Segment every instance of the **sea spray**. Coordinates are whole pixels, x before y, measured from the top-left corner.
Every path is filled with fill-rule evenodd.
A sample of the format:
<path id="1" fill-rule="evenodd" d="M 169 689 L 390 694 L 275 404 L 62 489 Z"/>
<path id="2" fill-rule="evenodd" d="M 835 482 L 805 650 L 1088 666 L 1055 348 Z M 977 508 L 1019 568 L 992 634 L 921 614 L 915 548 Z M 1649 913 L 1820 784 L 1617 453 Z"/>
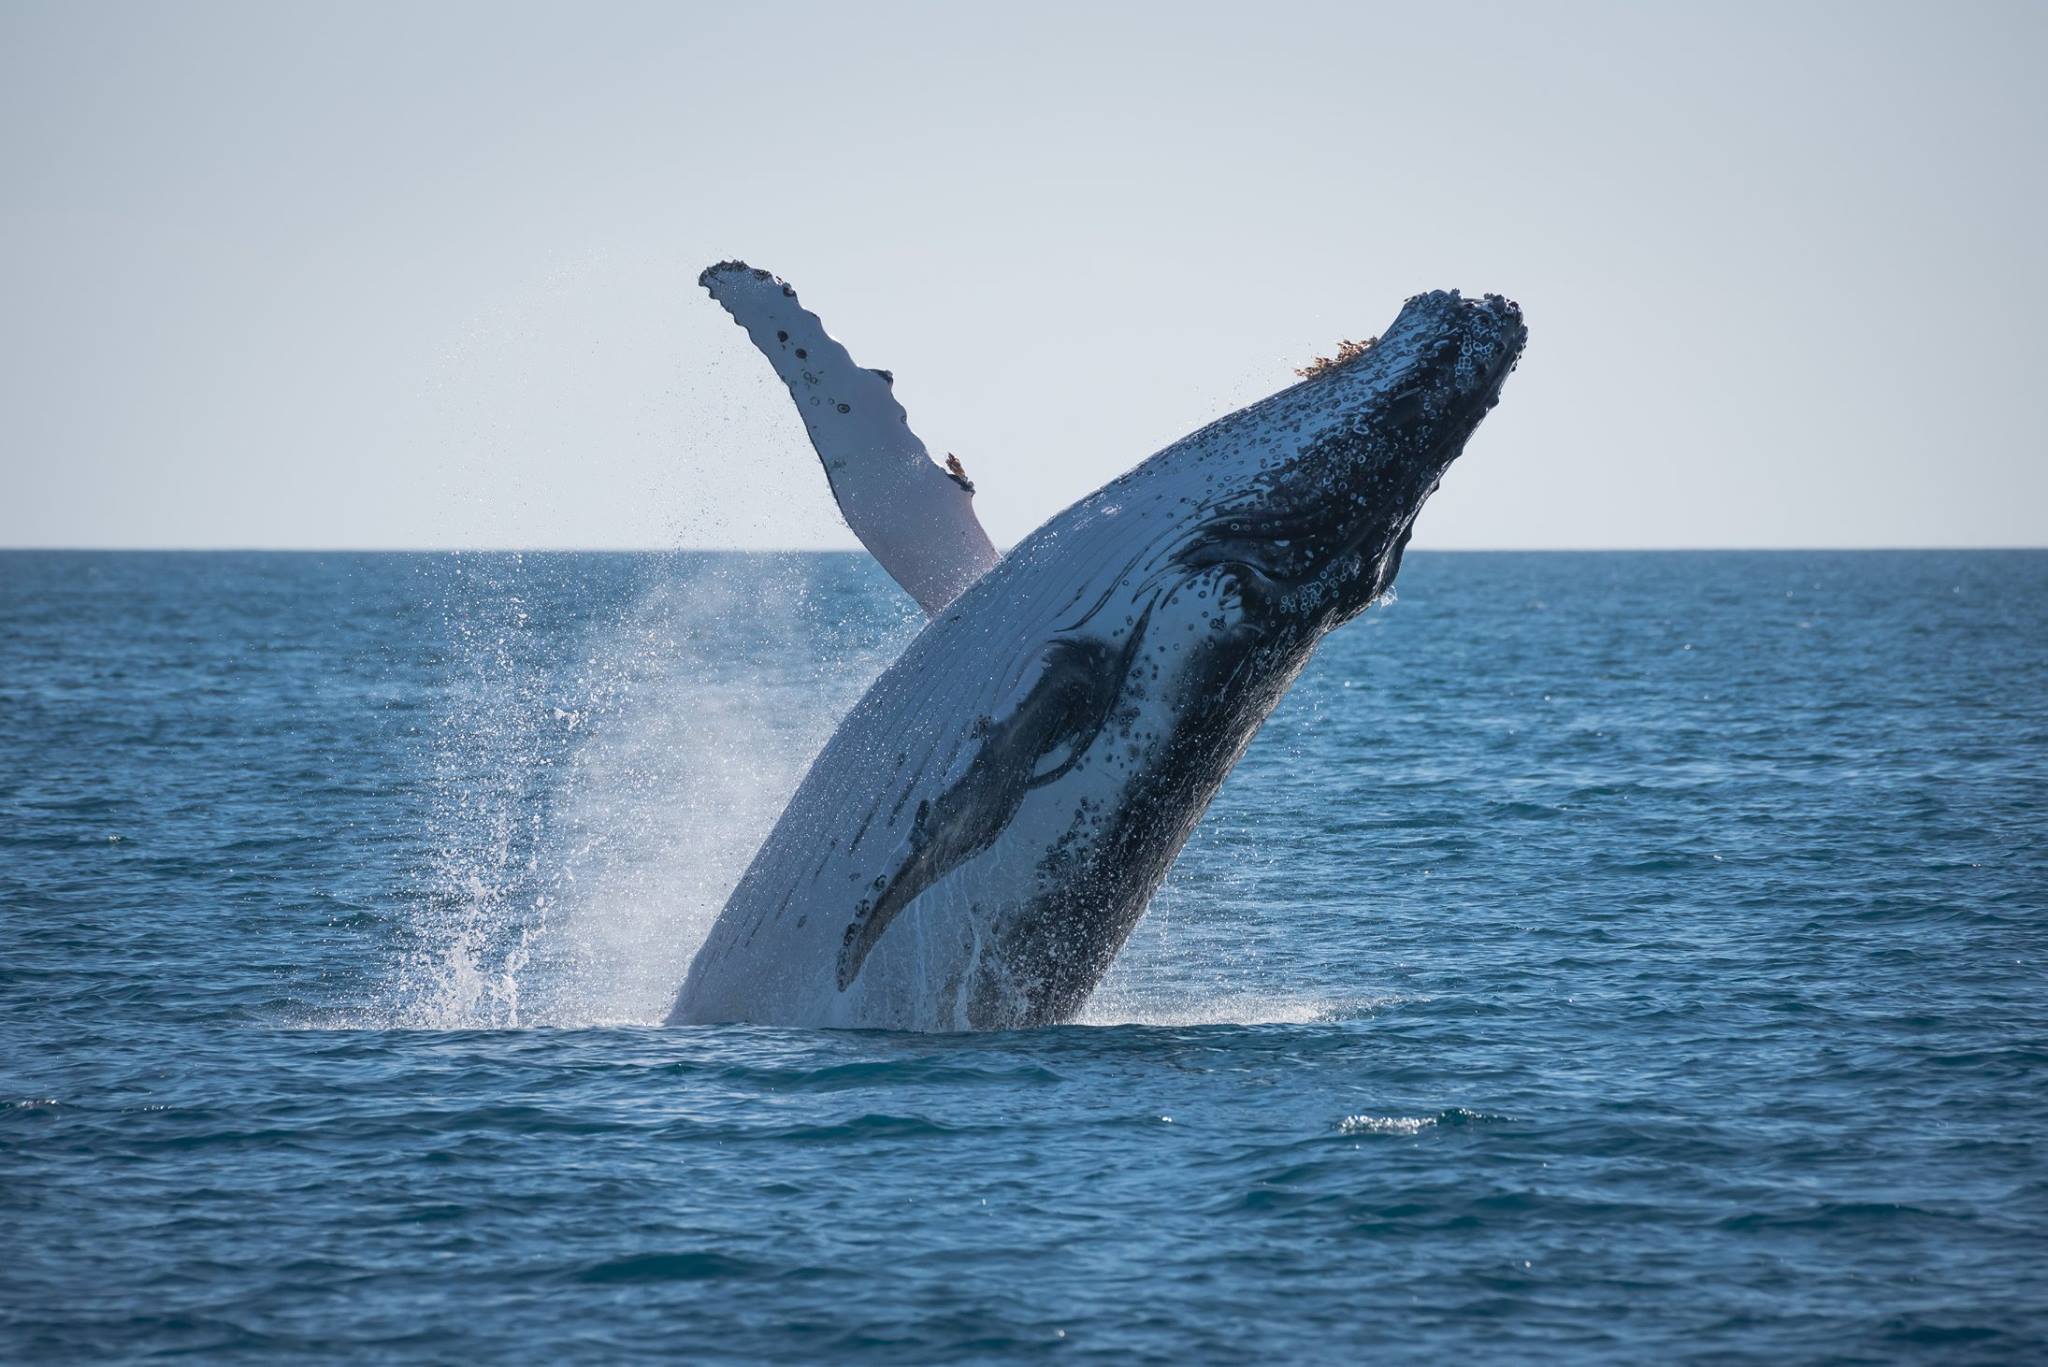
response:
<path id="1" fill-rule="evenodd" d="M 726 895 L 840 716 L 918 627 L 915 608 L 857 588 L 873 568 L 859 557 L 681 554 L 613 558 L 604 576 L 577 590 L 612 600 L 576 623 L 540 619 L 533 603 L 572 600 L 558 576 L 590 572 L 590 560 L 530 555 L 462 556 L 445 568 L 447 694 L 432 740 L 431 858 L 418 875 L 388 1005 L 393 1023 L 440 1028 L 658 1022 Z"/>

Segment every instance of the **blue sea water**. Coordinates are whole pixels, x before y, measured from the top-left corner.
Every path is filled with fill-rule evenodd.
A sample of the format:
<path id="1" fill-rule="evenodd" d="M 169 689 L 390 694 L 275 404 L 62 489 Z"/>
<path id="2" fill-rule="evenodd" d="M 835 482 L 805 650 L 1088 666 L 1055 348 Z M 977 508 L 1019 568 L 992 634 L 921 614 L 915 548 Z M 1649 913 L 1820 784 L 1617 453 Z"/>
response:
<path id="1" fill-rule="evenodd" d="M 835 716 L 916 630 L 915 610 L 861 557 L 4 553 L 0 584 L 0 1357 L 405 1360 L 1393 1360 L 2018 1361 L 2048 1350 L 2048 553 L 1413 554 L 1392 602 L 1331 638 L 1231 779 L 1082 1024 L 984 1037 L 656 1027 L 699 936 Z"/>

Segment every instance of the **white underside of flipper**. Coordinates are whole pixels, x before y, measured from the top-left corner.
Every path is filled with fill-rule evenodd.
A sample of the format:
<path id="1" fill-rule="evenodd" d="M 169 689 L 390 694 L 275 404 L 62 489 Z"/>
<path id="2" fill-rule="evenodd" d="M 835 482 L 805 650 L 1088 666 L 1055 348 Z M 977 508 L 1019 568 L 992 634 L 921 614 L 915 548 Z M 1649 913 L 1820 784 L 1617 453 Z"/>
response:
<path id="1" fill-rule="evenodd" d="M 934 463 L 921 440 L 912 432 L 886 372 L 859 367 L 814 314 L 803 309 L 793 289 L 771 274 L 735 261 L 711 266 L 699 281 L 745 330 L 790 390 L 847 524 L 878 562 L 930 614 L 934 616 L 1000 558 L 974 514 L 971 483 Z"/>

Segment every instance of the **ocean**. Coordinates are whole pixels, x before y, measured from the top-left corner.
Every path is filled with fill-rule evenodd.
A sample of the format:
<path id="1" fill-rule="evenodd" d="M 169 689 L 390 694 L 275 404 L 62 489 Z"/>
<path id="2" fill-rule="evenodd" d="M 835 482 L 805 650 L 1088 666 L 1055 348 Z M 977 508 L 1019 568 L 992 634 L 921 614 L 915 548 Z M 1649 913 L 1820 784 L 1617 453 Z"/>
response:
<path id="1" fill-rule="evenodd" d="M 403 1361 L 1418 1360 L 2009 1362 L 2048 1354 L 2048 552 L 1411 554 L 1394 598 L 1331 637 L 1240 764 L 1081 1022 L 1040 1031 L 952 1036 L 657 1025 L 710 918 L 835 719 L 918 629 L 915 607 L 858 555 L 3 553 L 0 571 L 0 1358 Z"/>

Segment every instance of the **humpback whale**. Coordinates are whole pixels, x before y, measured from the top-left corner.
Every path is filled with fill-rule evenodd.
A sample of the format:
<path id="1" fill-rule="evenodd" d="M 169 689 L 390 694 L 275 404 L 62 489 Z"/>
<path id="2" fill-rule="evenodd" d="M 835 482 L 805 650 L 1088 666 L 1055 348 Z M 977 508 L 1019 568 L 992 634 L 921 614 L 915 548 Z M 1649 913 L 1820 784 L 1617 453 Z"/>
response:
<path id="1" fill-rule="evenodd" d="M 708 269 L 699 282 L 736 318 L 788 386 L 850 526 L 930 615 L 929 623 L 842 720 L 737 885 L 690 968 L 669 1020 L 934 1030 L 1020 1028 L 1071 1019 L 1109 967 L 1215 793 L 1326 632 L 1356 616 L 1392 585 L 1418 511 L 1497 397 L 1527 338 L 1518 307 L 1501 296 L 1432 292 L 1410 298 L 1382 337 L 1308 369 L 1302 382 L 1195 431 L 1074 504 L 999 558 L 972 512 L 973 487 L 955 462 L 942 469 L 910 431 L 886 371 L 861 369 L 777 277 L 733 261 Z"/>

